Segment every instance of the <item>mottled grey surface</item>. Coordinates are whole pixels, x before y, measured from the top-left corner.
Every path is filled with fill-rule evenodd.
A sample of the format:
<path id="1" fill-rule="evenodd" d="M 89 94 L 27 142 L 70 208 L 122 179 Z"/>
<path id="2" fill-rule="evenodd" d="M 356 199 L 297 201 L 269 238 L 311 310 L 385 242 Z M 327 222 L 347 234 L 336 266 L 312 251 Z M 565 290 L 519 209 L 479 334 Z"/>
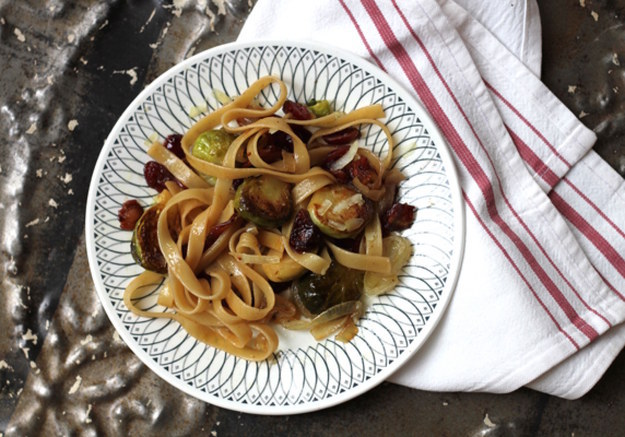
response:
<path id="1" fill-rule="evenodd" d="M 421 392 L 386 383 L 346 404 L 318 412 L 289 417 L 262 417 L 228 411 L 200 402 L 170 387 L 146 368 L 117 337 L 96 297 L 84 250 L 83 227 L 87 188 L 99 150 L 117 118 L 145 85 L 188 55 L 235 39 L 253 1 L 116 1 L 78 0 L 18 1 L 0 0 L 0 271 L 1 288 L 0 341 L 0 433 L 7 435 L 190 435 L 199 433 L 223 435 L 514 435 L 621 435 L 625 425 L 621 412 L 625 406 L 625 354 L 621 354 L 598 385 L 580 401 L 566 401 L 524 389 L 505 395 Z M 625 103 L 625 1 L 541 0 L 544 40 L 543 79 L 550 89 L 600 137 L 596 149 L 621 175 L 625 175 Z"/>

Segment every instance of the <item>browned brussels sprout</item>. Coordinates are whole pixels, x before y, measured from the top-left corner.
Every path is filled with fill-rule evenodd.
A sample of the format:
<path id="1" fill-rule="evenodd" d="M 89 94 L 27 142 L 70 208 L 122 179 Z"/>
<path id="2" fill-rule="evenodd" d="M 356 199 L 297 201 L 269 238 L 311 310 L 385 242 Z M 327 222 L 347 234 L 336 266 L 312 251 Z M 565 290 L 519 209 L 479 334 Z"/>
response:
<path id="1" fill-rule="evenodd" d="M 157 226 L 159 217 L 164 205 L 161 202 L 152 206 L 144 212 L 137 222 L 134 229 L 131 241 L 131 253 L 135 261 L 144 268 L 159 273 L 167 273 L 167 265 L 159 247 L 157 235 Z"/>
<path id="2" fill-rule="evenodd" d="M 294 281 L 292 291 L 295 303 L 304 316 L 311 318 L 336 305 L 349 301 L 359 300 L 362 292 L 364 272 L 345 267 L 333 261 L 324 275 L 309 273 Z"/>
<path id="3" fill-rule="evenodd" d="M 307 207 L 311 219 L 321 232 L 331 237 L 339 239 L 354 237 L 361 232 L 372 217 L 373 208 L 369 200 L 363 197 L 362 194 L 344 185 L 336 184 L 319 189 L 311 198 Z"/>
<path id="4" fill-rule="evenodd" d="M 237 189 L 234 199 L 234 206 L 241 217 L 259 226 L 266 228 L 274 228 L 286 222 L 291 216 L 293 208 L 293 203 L 290 184 L 268 175 L 262 175 L 260 176 L 247 178 Z"/>

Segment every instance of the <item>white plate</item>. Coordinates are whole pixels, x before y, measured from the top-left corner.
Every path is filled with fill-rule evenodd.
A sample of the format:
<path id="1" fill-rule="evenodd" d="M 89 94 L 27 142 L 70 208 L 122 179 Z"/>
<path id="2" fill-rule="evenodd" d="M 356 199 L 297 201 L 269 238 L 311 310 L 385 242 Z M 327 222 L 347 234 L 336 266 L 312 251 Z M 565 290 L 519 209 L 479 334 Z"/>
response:
<path id="1" fill-rule="evenodd" d="M 456 282 L 464 239 L 463 213 L 457 177 L 446 145 L 429 116 L 410 95 L 378 68 L 347 52 L 305 43 L 227 44 L 199 54 L 170 69 L 146 88 L 125 111 L 110 134 L 99 157 L 90 186 L 86 215 L 86 239 L 90 266 L 98 295 L 110 319 L 122 338 L 142 361 L 162 378 L 181 390 L 207 402 L 229 409 L 258 414 L 290 414 L 316 410 L 338 404 L 365 392 L 383 381 L 409 359 L 424 342 L 444 313 Z M 413 255 L 401 278 L 401 283 L 392 293 L 369 300 L 365 316 L 358 322 L 359 334 L 348 345 L 330 339 L 316 343 L 308 333 L 285 332 L 279 328 L 280 346 L 273 359 L 258 363 L 245 361 L 204 345 L 186 334 L 177 323 L 166 319 L 144 319 L 131 314 L 123 303 L 124 288 L 141 270 L 133 261 L 129 251 L 131 232 L 120 230 L 116 213 L 126 199 L 136 199 L 148 206 L 156 192 L 147 187 L 142 172 L 144 163 L 150 159 L 146 153 L 146 139 L 156 132 L 162 138 L 173 132 L 183 133 L 200 117 L 189 117 L 190 108 L 207 104 L 209 109 L 218 108 L 213 89 L 237 96 L 259 77 L 268 74 L 279 76 L 286 82 L 291 99 L 301 102 L 324 98 L 334 101 L 337 109 L 347 111 L 373 103 L 381 103 L 386 111 L 386 121 L 397 144 L 394 163 L 407 177 L 400 187 L 400 200 L 418 207 L 417 218 L 412 228 L 402 233 L 413 241 Z M 383 147 L 383 138 L 372 134 L 366 137 L 366 145 L 377 152 Z M 275 96 L 266 91 L 261 99 L 271 103 Z"/>

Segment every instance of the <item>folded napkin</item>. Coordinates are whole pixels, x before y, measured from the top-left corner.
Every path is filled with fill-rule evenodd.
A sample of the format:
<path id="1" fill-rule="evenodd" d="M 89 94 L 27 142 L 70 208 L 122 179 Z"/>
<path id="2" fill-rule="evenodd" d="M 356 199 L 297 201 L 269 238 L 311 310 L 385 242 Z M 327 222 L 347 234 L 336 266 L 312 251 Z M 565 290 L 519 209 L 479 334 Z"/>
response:
<path id="1" fill-rule="evenodd" d="M 240 35 L 239 41 L 294 39 L 310 40 L 347 49 L 379 66 L 413 93 L 436 122 L 454 156 L 465 203 L 466 245 L 459 280 L 451 303 L 434 333 L 415 357 L 389 379 L 394 382 L 426 390 L 509 392 L 525 385 L 560 397 L 575 398 L 587 392 L 598 380 L 625 343 L 625 258 L 625 189 L 622 178 L 591 150 L 596 138 L 540 81 L 541 44 L 538 8 L 533 0 L 507 2 L 432 0 L 399 1 L 349 0 L 294 2 L 283 0 L 258 0 Z"/>

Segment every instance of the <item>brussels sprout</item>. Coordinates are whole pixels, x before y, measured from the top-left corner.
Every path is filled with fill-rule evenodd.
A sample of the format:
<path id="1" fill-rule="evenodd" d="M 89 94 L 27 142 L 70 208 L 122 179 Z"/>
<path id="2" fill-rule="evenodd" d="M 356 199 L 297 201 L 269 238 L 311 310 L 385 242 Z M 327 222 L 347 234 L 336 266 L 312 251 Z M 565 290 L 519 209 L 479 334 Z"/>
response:
<path id="1" fill-rule="evenodd" d="M 131 253 L 135 261 L 144 268 L 159 273 L 167 273 L 167 265 L 158 243 L 157 232 L 157 226 L 159 217 L 164 205 L 160 203 L 152 206 L 144 212 L 137 222 L 134 229 L 131 241 Z"/>
<path id="2" fill-rule="evenodd" d="M 345 267 L 333 261 L 324 275 L 318 275 L 311 272 L 294 281 L 292 291 L 295 303 L 300 311 L 307 317 L 313 317 L 334 306 L 348 301 L 359 300 L 362 292 L 364 272 Z"/>
<path id="3" fill-rule="evenodd" d="M 328 100 L 322 100 L 318 101 L 313 99 L 307 103 L 308 109 L 317 117 L 321 117 L 332 113 L 332 108 Z"/>
<path id="4" fill-rule="evenodd" d="M 282 224 L 288 220 L 292 214 L 293 206 L 291 188 L 289 184 L 271 176 L 265 175 L 248 178 L 237 188 L 234 199 L 234 206 L 241 217 L 262 227 L 269 228 L 273 228 Z"/>
<path id="5" fill-rule="evenodd" d="M 307 208 L 311 219 L 321 232 L 331 237 L 339 239 L 354 237 L 363 230 L 368 222 L 372 218 L 373 210 L 371 202 L 356 191 L 344 185 L 337 184 L 324 187 L 314 193 L 309 202 Z"/>
<path id="6" fill-rule="evenodd" d="M 194 143 L 191 151 L 193 156 L 211 163 L 218 164 L 222 163 L 228 149 L 235 137 L 229 133 L 221 129 L 215 129 L 204 132 L 197 137 Z"/>

